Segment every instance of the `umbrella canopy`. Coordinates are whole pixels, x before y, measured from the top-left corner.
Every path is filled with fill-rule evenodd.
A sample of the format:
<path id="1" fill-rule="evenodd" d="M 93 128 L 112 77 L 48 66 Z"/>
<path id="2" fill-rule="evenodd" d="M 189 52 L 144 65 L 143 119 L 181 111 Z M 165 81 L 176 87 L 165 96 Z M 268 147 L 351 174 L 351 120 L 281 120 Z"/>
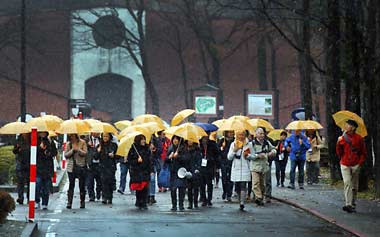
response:
<path id="1" fill-rule="evenodd" d="M 278 140 L 280 140 L 280 134 L 283 132 L 287 132 L 283 129 L 277 129 L 270 131 L 267 135 L 267 136 L 275 141 Z M 290 133 L 287 133 L 287 137 L 289 134 Z"/>
<path id="2" fill-rule="evenodd" d="M 312 127 L 314 127 L 315 130 L 323 129 L 323 127 L 319 122 L 312 120 L 307 120 L 306 123 Z"/>
<path id="3" fill-rule="evenodd" d="M 159 117 L 155 115 L 151 114 L 142 114 L 144 115 L 140 115 L 134 118 L 133 122 L 132 120 L 132 125 L 136 125 L 145 123 L 150 122 L 155 122 L 160 125 L 161 127 L 161 124 L 164 131 L 165 127 L 162 119 Z"/>
<path id="4" fill-rule="evenodd" d="M 148 129 L 151 133 L 151 134 L 155 134 L 156 132 L 161 131 L 165 129 L 162 125 L 160 125 L 156 122 L 147 122 L 149 123 L 145 123 L 138 126 L 140 126 Z"/>
<path id="5" fill-rule="evenodd" d="M 26 123 L 22 122 L 12 122 L 3 126 L 0 130 L 0 134 L 6 134 L 10 135 L 15 134 L 29 133 L 30 132 L 26 127 Z"/>
<path id="6" fill-rule="evenodd" d="M 368 135 L 366 127 L 364 122 L 362 118 L 356 114 L 352 112 L 345 110 L 344 111 L 340 111 L 334 114 L 333 117 L 334 120 L 338 127 L 339 127 L 342 129 L 344 129 L 346 121 L 350 119 L 355 121 L 358 125 L 358 129 L 357 127 L 356 132 L 357 133 L 363 137 L 367 136 Z"/>
<path id="7" fill-rule="evenodd" d="M 243 121 L 249 120 L 250 118 L 246 116 L 240 115 L 234 115 L 236 116 L 232 116 L 229 118 L 227 119 L 235 119 Z"/>
<path id="8" fill-rule="evenodd" d="M 135 137 L 139 135 L 145 135 L 141 132 L 137 131 L 133 131 L 121 139 L 117 150 L 116 155 L 122 156 L 124 157 L 128 155 L 130 148 L 131 150 L 132 145 L 134 142 Z"/>
<path id="9" fill-rule="evenodd" d="M 217 126 L 219 128 L 228 120 L 226 119 L 221 119 L 217 120 L 211 123 Z"/>
<path id="10" fill-rule="evenodd" d="M 314 123 L 310 123 L 310 121 L 301 120 L 297 120 L 297 121 L 290 122 L 286 128 L 288 130 L 316 130 L 317 128 L 315 124 Z"/>
<path id="11" fill-rule="evenodd" d="M 218 130 L 218 127 L 216 125 L 207 123 L 203 123 L 197 122 L 198 123 L 193 123 L 196 125 L 202 128 L 205 132 L 210 133 L 208 132 L 213 132 Z"/>
<path id="12" fill-rule="evenodd" d="M 181 137 L 186 140 L 187 140 L 191 141 L 195 143 L 199 143 L 199 139 L 203 136 L 208 136 L 208 135 L 201 127 L 197 126 L 192 123 L 185 123 L 181 125 L 176 127 L 172 127 L 166 130 L 165 129 L 165 134 L 170 138 L 174 135 Z"/>
<path id="13" fill-rule="evenodd" d="M 195 110 L 191 109 L 185 109 L 179 112 L 173 117 L 171 122 L 171 126 L 175 126 L 182 122 L 184 119 L 195 113 Z"/>
<path id="14" fill-rule="evenodd" d="M 247 123 L 250 123 L 253 127 L 255 129 L 259 127 L 263 127 L 268 132 L 274 130 L 274 127 L 267 121 L 263 119 L 251 119 L 247 121 L 249 122 Z"/>
<path id="15" fill-rule="evenodd" d="M 36 127 L 38 132 L 46 132 L 53 131 L 59 128 L 61 123 L 58 122 L 48 117 L 35 117 L 37 118 L 33 118 L 26 123 L 25 127 L 30 131 L 31 131 L 32 127 Z"/>
<path id="16" fill-rule="evenodd" d="M 128 120 L 122 120 L 120 121 L 119 121 L 115 123 L 114 122 L 115 127 L 121 131 L 122 130 L 130 126 L 131 126 L 132 122 Z"/>
<path id="17" fill-rule="evenodd" d="M 100 120 L 92 119 L 86 119 L 82 121 L 86 122 L 90 127 L 91 127 L 96 124 L 101 123 L 101 121 Z"/>
<path id="18" fill-rule="evenodd" d="M 60 122 L 61 124 L 64 120 L 57 116 L 53 115 L 43 115 L 42 118 L 44 119 L 51 120 L 55 121 L 60 124 Z"/>
<path id="19" fill-rule="evenodd" d="M 109 123 L 101 122 L 96 122 L 91 125 L 91 127 L 90 131 L 96 133 L 111 133 L 117 135 L 118 133 L 117 129 L 110 124 Z"/>
<path id="20" fill-rule="evenodd" d="M 132 125 L 121 131 L 118 137 L 121 141 L 123 137 L 127 136 L 132 133 L 135 132 L 139 132 L 146 137 L 146 142 L 149 143 L 152 135 L 153 133 L 148 128 L 141 125 Z"/>
<path id="21" fill-rule="evenodd" d="M 249 121 L 236 116 L 234 116 L 230 118 L 223 124 L 219 128 L 220 131 L 232 131 L 230 130 L 237 131 L 246 130 L 250 131 L 254 129 L 253 128 L 248 122 Z"/>
<path id="22" fill-rule="evenodd" d="M 57 133 L 64 134 L 81 134 L 90 133 L 91 128 L 90 127 L 88 123 L 83 120 L 77 119 L 70 119 L 72 120 L 67 120 L 62 123 L 61 123 L 60 127 L 56 130 Z"/>

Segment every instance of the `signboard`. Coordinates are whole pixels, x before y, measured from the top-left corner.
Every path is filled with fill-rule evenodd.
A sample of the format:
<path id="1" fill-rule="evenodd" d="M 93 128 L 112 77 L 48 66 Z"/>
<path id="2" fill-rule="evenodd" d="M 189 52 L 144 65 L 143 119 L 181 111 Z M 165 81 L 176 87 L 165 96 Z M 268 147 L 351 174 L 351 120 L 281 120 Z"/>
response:
<path id="1" fill-rule="evenodd" d="M 267 116 L 273 116 L 273 95 L 271 94 L 248 94 L 248 115 Z"/>
<path id="2" fill-rule="evenodd" d="M 195 106 L 196 114 L 213 114 L 213 115 L 217 113 L 217 105 L 216 101 L 217 101 L 215 96 L 198 96 L 196 97 L 195 98 Z"/>

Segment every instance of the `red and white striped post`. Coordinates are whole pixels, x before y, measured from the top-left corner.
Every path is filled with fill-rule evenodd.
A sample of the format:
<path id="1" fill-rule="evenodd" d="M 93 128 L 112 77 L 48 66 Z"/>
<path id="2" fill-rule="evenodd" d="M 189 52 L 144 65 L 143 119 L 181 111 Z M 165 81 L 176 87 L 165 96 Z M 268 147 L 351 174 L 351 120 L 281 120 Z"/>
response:
<path id="1" fill-rule="evenodd" d="M 31 144 L 30 165 L 30 175 L 29 196 L 29 222 L 34 222 L 35 203 L 36 185 L 36 173 L 37 153 L 37 128 L 33 127 L 31 133 Z"/>
<path id="2" fill-rule="evenodd" d="M 52 179 L 52 183 L 55 184 L 56 184 L 57 174 L 57 161 L 56 157 L 54 157 L 53 164 L 54 170 Z"/>
<path id="3" fill-rule="evenodd" d="M 66 167 L 66 163 L 65 152 L 67 140 L 67 134 L 64 134 L 63 140 L 63 144 L 62 159 L 62 169 L 64 170 Z"/>

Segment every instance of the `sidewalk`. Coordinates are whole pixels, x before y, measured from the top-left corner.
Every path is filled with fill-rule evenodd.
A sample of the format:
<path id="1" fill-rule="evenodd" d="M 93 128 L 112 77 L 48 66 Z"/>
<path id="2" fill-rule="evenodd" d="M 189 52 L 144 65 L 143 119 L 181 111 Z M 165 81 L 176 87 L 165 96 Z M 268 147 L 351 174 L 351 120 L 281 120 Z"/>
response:
<path id="1" fill-rule="evenodd" d="M 272 175 L 272 184 L 274 184 L 272 190 L 272 196 L 279 201 L 284 202 L 303 209 L 317 216 L 330 222 L 334 223 L 343 228 L 358 236 L 379 236 L 380 230 L 380 202 L 365 200 L 357 200 L 357 213 L 352 213 L 350 214 L 342 210 L 344 203 L 344 199 L 343 190 L 336 189 L 326 184 L 308 185 L 305 186 L 305 190 L 299 190 L 297 184 L 295 191 L 287 188 L 280 188 L 275 186 L 276 180 L 275 176 Z M 288 184 L 288 180 L 286 180 L 286 184 Z"/>

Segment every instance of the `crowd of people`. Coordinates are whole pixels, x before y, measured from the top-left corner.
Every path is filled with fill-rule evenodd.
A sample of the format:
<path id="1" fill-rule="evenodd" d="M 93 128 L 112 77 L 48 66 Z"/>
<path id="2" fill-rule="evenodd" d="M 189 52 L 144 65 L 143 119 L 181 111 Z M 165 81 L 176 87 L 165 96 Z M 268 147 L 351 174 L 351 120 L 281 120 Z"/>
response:
<path id="1" fill-rule="evenodd" d="M 175 135 L 169 139 L 162 130 L 151 137 L 149 143 L 144 135 L 137 135 L 127 156 L 121 157 L 116 154 L 118 147 L 117 140 L 111 133 L 84 135 L 70 134 L 63 154 L 66 158 L 69 187 L 67 194 L 67 208 L 71 210 L 74 196 L 75 180 L 79 179 L 80 201 L 80 208 L 85 208 L 87 192 L 90 202 L 100 200 L 105 205 L 112 204 L 114 190 L 123 195 L 126 191 L 128 171 L 130 176 L 129 189 L 136 194 L 135 206 L 141 210 L 147 210 L 149 204 L 155 204 L 156 187 L 158 183 L 158 192 L 170 191 L 172 211 L 184 211 L 186 195 L 189 209 L 213 206 L 213 182 L 221 176 L 223 193 L 221 198 L 226 202 L 232 202 L 233 194 L 237 196 L 240 210 L 244 211 L 246 200 L 253 200 L 258 207 L 271 202 L 272 184 L 271 170 L 273 162 L 275 166 L 276 187 L 285 188 L 285 171 L 288 161 L 290 162 L 290 179 L 286 188 L 296 189 L 296 169 L 298 169 L 298 189 L 304 189 L 304 171 L 306 163 L 307 185 L 319 183 L 319 170 L 320 150 L 324 143 L 316 130 L 301 131 L 297 129 L 290 134 L 283 130 L 278 141 L 274 141 L 268 137 L 265 128 L 258 127 L 252 135 L 247 130 L 237 131 L 224 131 L 222 136 L 215 140 L 212 136 L 204 136 L 196 143 Z M 345 189 L 346 204 L 342 210 L 354 213 L 357 188 L 357 177 L 358 171 L 366 156 L 364 144 L 361 137 L 355 134 L 356 124 L 347 120 L 347 130 L 337 141 L 337 153 L 341 158 L 341 164 Z M 54 171 L 53 162 L 57 152 L 56 142 L 44 131 L 38 134 L 37 159 L 36 202 L 36 208 L 47 209 L 51 187 L 51 179 Z M 24 204 L 24 185 L 29 183 L 30 134 L 22 134 L 18 138 L 13 151 L 16 155 L 16 172 L 18 180 L 18 204 Z M 169 171 L 170 182 L 164 187 L 159 180 L 164 169 Z M 120 167 L 120 180 L 118 189 L 115 176 L 118 162 Z"/>

